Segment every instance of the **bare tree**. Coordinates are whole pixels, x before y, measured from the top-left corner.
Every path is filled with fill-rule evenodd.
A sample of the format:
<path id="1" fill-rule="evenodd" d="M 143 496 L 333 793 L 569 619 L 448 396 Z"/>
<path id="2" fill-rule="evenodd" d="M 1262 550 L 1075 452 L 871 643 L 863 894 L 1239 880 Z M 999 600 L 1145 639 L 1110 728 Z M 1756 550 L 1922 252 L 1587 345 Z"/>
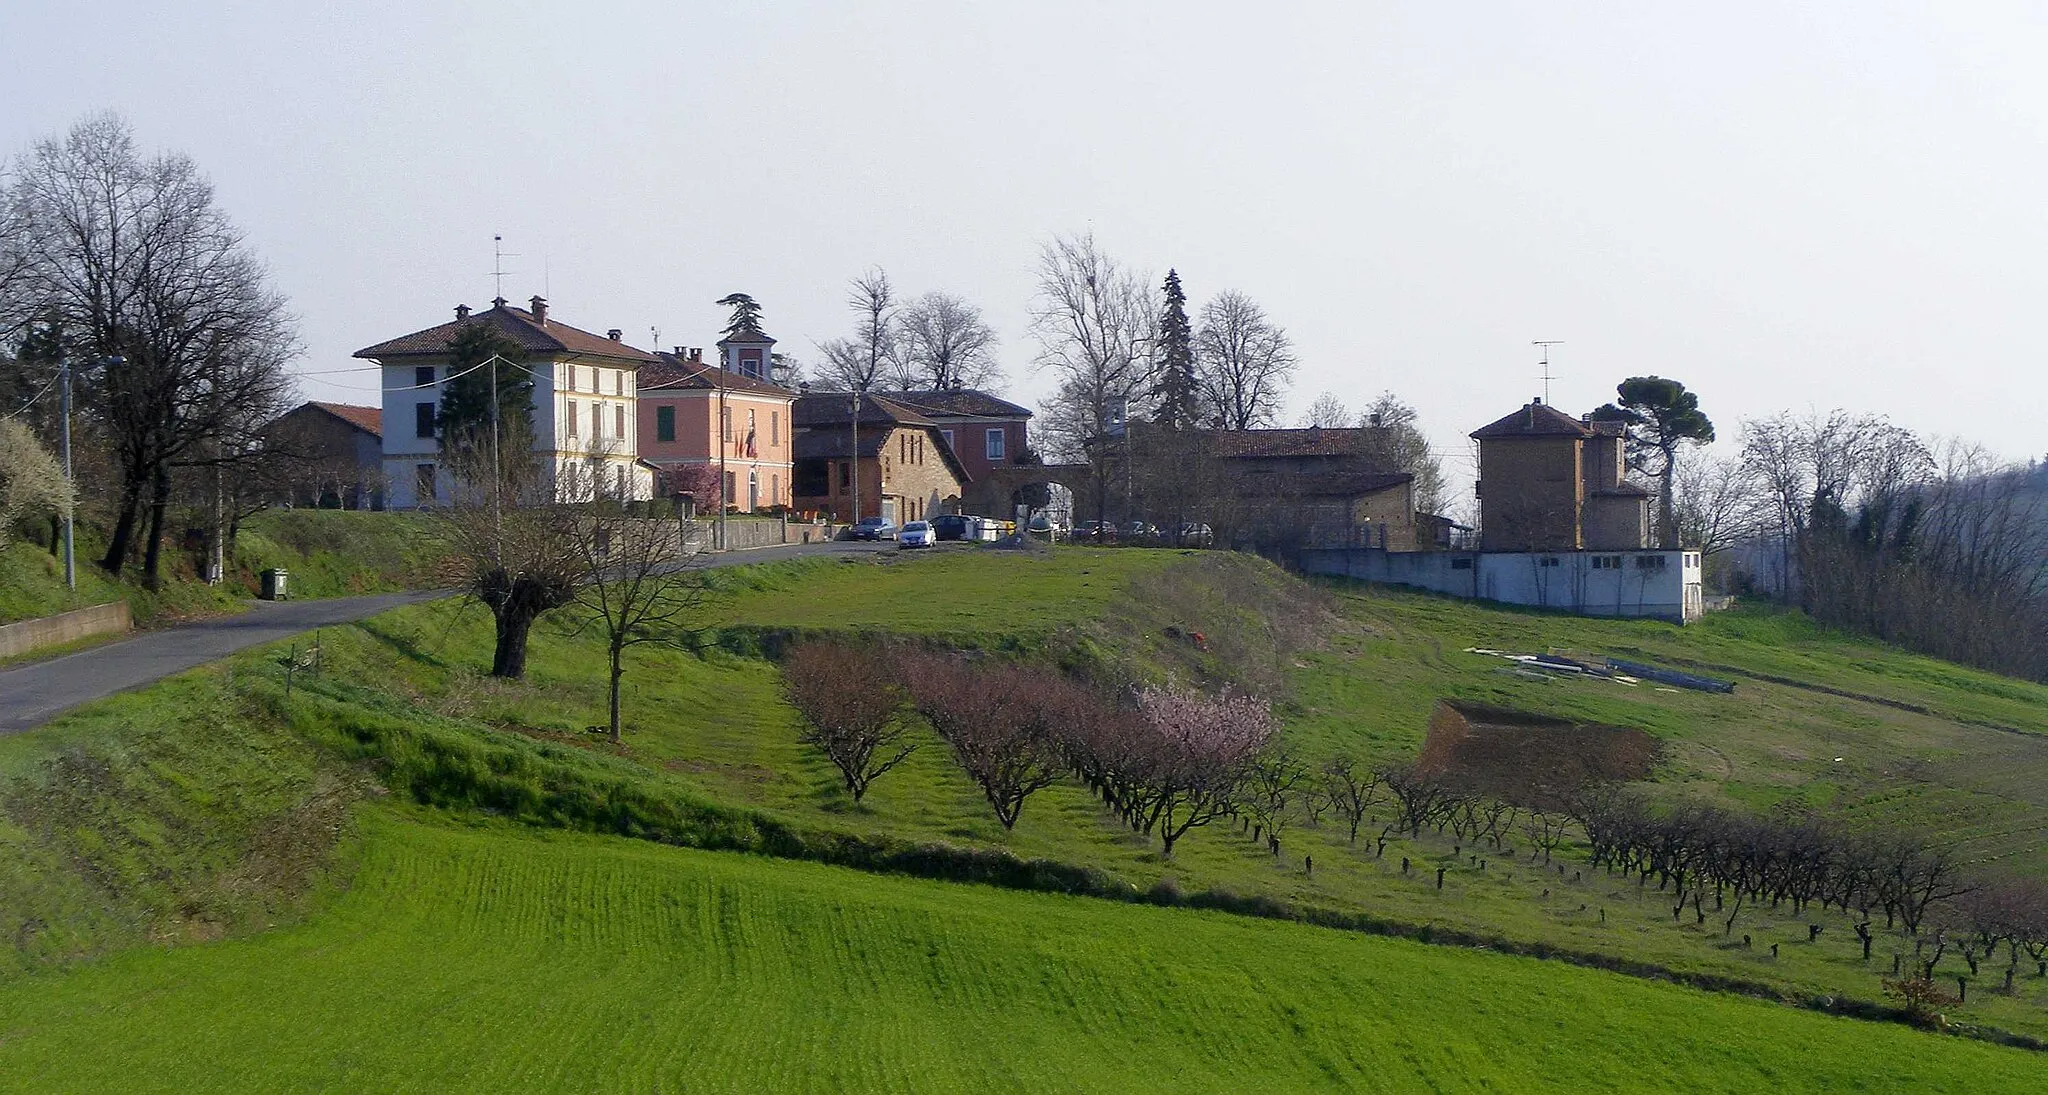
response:
<path id="1" fill-rule="evenodd" d="M 1771 519 L 1762 502 L 1753 473 L 1740 459 L 1716 459 L 1697 447 L 1682 447 L 1676 451 L 1673 476 L 1675 517 L 1682 546 L 1699 549 L 1709 561 L 1766 530 Z"/>
<path id="2" fill-rule="evenodd" d="M 958 657 L 924 653 L 906 658 L 900 668 L 912 701 L 952 749 L 965 771 L 982 790 L 1005 830 L 1014 828 L 1026 798 L 1058 780 L 1064 766 L 1053 724 L 1075 713 L 1076 689 L 1057 674 L 1014 666 L 992 667 L 972 664 Z"/>
<path id="3" fill-rule="evenodd" d="M 487 455 L 448 453 L 454 460 L 448 504 L 432 510 L 432 535 L 441 551 L 442 580 L 485 605 L 494 616 L 495 638 L 491 675 L 506 678 L 523 678 L 530 629 L 542 615 L 575 602 L 579 583 L 587 576 L 580 515 L 573 505 L 561 504 L 552 477 L 535 468 L 515 474 L 502 465 L 494 475 Z M 531 447 L 531 437 L 506 438 L 504 448 Z"/>
<path id="4" fill-rule="evenodd" d="M 1413 478 L 1412 487 L 1416 511 L 1439 514 L 1446 501 L 1446 482 L 1441 461 L 1433 452 L 1419 425 L 1419 414 L 1389 390 L 1377 397 L 1360 417 L 1359 424 L 1364 429 L 1362 451 L 1389 470 L 1409 473 Z"/>
<path id="5" fill-rule="evenodd" d="M 628 500 L 600 489 L 597 501 L 580 507 L 575 526 L 580 566 L 574 603 L 580 629 L 590 629 L 605 638 L 608 660 L 609 738 L 614 745 L 621 741 L 621 687 L 625 651 L 632 646 L 655 642 L 678 643 L 689 640 L 701 626 L 703 614 L 712 599 L 706 573 L 698 564 L 699 539 L 692 523 L 638 515 Z"/>
<path id="6" fill-rule="evenodd" d="M 213 199 L 212 188 L 189 158 L 177 154 L 142 157 L 125 123 L 113 115 L 94 115 L 65 136 L 38 143 L 16 169 L 7 204 L 18 231 L 11 258 L 17 312 L 24 309 L 61 329 L 79 381 L 100 390 L 95 404 L 116 454 L 122 492 L 102 568 L 117 574 L 140 539 L 146 579 L 155 585 L 174 467 L 219 457 L 206 448 L 237 429 L 246 435 L 281 412 L 292 386 L 282 367 L 298 350 L 284 300 L 266 286 L 266 273 Z"/>
<path id="7" fill-rule="evenodd" d="M 822 752 L 840 772 L 847 791 L 858 805 L 873 781 L 907 759 L 917 748 L 901 715 L 903 690 L 891 679 L 885 660 L 869 652 L 829 641 L 807 641 L 791 648 L 783 664 L 785 693 L 806 722 L 800 740 Z"/>
<path id="8" fill-rule="evenodd" d="M 983 321 L 980 310 L 957 295 L 930 291 L 904 307 L 896 319 L 904 388 L 916 390 L 981 389 L 1000 388 L 1003 374 L 993 355 L 995 332 Z"/>
<path id="9" fill-rule="evenodd" d="M 1348 756 L 1337 756 L 1328 761 L 1322 771 L 1322 786 L 1333 807 L 1348 826 L 1350 842 L 1355 843 L 1359 829 L 1367 812 L 1380 798 L 1381 779 L 1376 772 L 1359 764 L 1355 759 Z"/>
<path id="10" fill-rule="evenodd" d="M 1048 421 L 1047 443 L 1054 457 L 1102 461 L 1103 440 L 1122 430 L 1127 418 L 1137 417 L 1133 405 L 1154 387 L 1150 348 L 1156 316 L 1150 300 L 1149 278 L 1129 269 L 1101 250 L 1091 234 L 1056 238 L 1043 246 L 1039 257 L 1038 294 L 1033 308 L 1032 331 L 1040 345 L 1039 366 L 1051 368 L 1061 380 Z"/>
<path id="11" fill-rule="evenodd" d="M 1271 322 L 1260 305 L 1241 292 L 1225 291 L 1203 304 L 1195 339 L 1198 378 L 1209 410 L 1224 429 L 1247 430 L 1272 424 L 1297 361 L 1285 329 Z"/>
<path id="12" fill-rule="evenodd" d="M 1302 427 L 1327 429 L 1348 428 L 1355 425 L 1357 417 L 1334 393 L 1323 392 L 1311 402 L 1301 421 Z"/>
<path id="13" fill-rule="evenodd" d="M 877 266 L 851 280 L 846 305 L 858 316 L 853 336 L 831 340 L 818 346 L 824 362 L 813 381 L 828 389 L 866 391 L 888 382 L 890 371 L 900 359 L 898 320 L 899 308 L 887 273 Z"/>

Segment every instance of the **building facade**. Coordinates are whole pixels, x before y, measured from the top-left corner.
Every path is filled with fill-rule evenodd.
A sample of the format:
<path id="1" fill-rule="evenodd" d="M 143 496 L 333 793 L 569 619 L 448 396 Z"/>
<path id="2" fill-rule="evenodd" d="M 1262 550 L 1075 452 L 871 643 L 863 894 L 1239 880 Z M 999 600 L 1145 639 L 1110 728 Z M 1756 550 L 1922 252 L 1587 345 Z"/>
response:
<path id="1" fill-rule="evenodd" d="M 602 336 L 570 326 L 550 316 L 546 299 L 535 296 L 526 310 L 510 307 L 501 297 L 482 313 L 458 305 L 454 320 L 367 347 L 353 356 L 382 365 L 383 466 L 390 506 L 406 508 L 448 503 L 462 487 L 443 465 L 437 416 L 453 340 L 471 325 L 484 325 L 520 347 L 525 359 L 519 364 L 533 380 L 531 447 L 550 492 L 564 500 L 597 488 L 636 500 L 652 497 L 653 470 L 638 459 L 638 370 L 660 359 L 623 342 L 616 328 Z"/>
<path id="2" fill-rule="evenodd" d="M 1538 400 L 1470 434 L 1479 444 L 1479 477 L 1475 486 L 1480 506 L 1480 550 L 1529 552 L 1632 551 L 1649 547 L 1649 490 L 1626 479 L 1625 439 L 1621 423 L 1576 419 Z"/>
<path id="3" fill-rule="evenodd" d="M 1031 410 L 979 390 L 955 389 L 940 391 L 898 391 L 873 393 L 920 416 L 936 427 L 972 481 L 981 482 L 996 468 L 1015 465 L 1028 450 Z"/>
<path id="4" fill-rule="evenodd" d="M 972 480 L 934 423 L 908 408 L 876 394 L 859 397 L 858 448 L 855 444 L 854 395 L 836 392 L 804 395 L 795 402 L 795 507 L 801 511 L 822 513 L 842 522 L 877 516 L 898 525 L 956 511 Z"/>
<path id="5" fill-rule="evenodd" d="M 793 505 L 794 445 L 792 411 L 796 393 L 766 381 L 706 363 L 700 350 L 677 346 L 673 352 L 656 354 L 660 360 L 639 370 L 640 456 L 657 469 L 656 493 L 663 497 L 689 493 L 702 512 L 723 503 L 740 512 L 757 512 Z"/>
<path id="6" fill-rule="evenodd" d="M 382 415 L 379 407 L 317 402 L 308 402 L 277 418 L 264 432 L 265 449 L 285 461 L 292 470 L 289 500 L 293 505 L 323 508 L 383 509 L 385 501 L 382 449 Z"/>

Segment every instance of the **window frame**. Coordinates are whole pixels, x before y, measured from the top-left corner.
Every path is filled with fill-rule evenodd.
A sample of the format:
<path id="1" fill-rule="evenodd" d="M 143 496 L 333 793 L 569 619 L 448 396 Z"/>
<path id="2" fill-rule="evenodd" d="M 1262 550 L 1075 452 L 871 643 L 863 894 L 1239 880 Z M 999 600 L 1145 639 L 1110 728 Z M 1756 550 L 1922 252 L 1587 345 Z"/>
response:
<path id="1" fill-rule="evenodd" d="M 1003 427 L 986 427 L 985 432 L 985 458 L 992 462 L 1006 459 L 1007 445 L 1007 430 Z"/>
<path id="2" fill-rule="evenodd" d="M 436 435 L 437 404 L 433 401 L 417 401 L 415 405 L 415 439 L 433 439 Z"/>

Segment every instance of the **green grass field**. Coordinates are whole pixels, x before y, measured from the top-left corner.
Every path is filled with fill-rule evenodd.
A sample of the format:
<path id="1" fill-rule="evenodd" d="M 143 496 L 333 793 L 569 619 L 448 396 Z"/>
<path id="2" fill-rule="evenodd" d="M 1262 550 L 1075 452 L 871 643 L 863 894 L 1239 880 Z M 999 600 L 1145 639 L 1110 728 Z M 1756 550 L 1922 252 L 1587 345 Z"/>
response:
<path id="1" fill-rule="evenodd" d="M 1411 756 L 1437 697 L 1480 699 L 1646 728 L 1667 743 L 1655 790 L 1764 805 L 1793 796 L 1861 820 L 1926 825 L 1964 843 L 1973 856 L 2040 872 L 2048 690 L 1825 634 L 1786 614 L 1741 611 L 1691 626 L 1568 619 L 1358 587 L 1306 590 L 1253 559 L 1177 552 L 1063 551 L 1046 557 L 975 551 L 849 562 L 811 560 L 720 571 L 717 646 L 698 652 L 648 647 L 628 655 L 625 748 L 614 750 L 583 731 L 603 719 L 602 650 L 554 623 L 536 632 L 528 681 L 488 679 L 489 617 L 453 602 L 417 607 L 326 633 L 325 671 L 287 698 L 265 653 L 89 708 L 32 734 L 0 740 L 0 902 L 17 972 L 46 988 L 93 976 L 103 1002 L 153 962 L 187 961 L 136 944 L 234 938 L 208 955 L 316 938 L 385 881 L 387 825 L 365 846 L 336 841 L 337 818 L 376 778 L 452 808 L 607 831 L 637 802 L 680 803 L 708 820 L 674 822 L 663 838 L 696 844 L 756 815 L 815 834 L 993 849 L 1106 871 L 1141 888 L 1170 879 L 1185 891 L 1225 890 L 1765 983 L 1784 993 L 1876 1000 L 1890 953 L 1913 945 L 1885 935 L 1866 964 L 1840 916 L 1815 916 L 1830 930 L 1808 945 L 1804 921 L 1760 911 L 1742 921 L 1753 947 L 1671 920 L 1667 904 L 1621 879 L 1559 875 L 1493 852 L 1482 867 L 1438 837 L 1391 842 L 1383 859 L 1330 829 L 1295 825 L 1278 860 L 1231 829 L 1197 830 L 1170 860 L 1111 822 L 1079 786 L 1057 785 L 1030 801 L 1015 832 L 1005 832 L 935 738 L 852 808 L 828 766 L 801 745 L 774 666 L 755 654 L 759 633 L 824 631 L 906 637 L 1209 682 L 1231 679 L 1280 696 L 1287 741 L 1309 762 L 1341 750 L 1384 761 Z M 1465 646 L 1649 657 L 1822 685 L 1861 699 L 1746 678 L 1733 697 L 1515 677 Z M 2024 975 L 2010 997 L 1981 984 L 1953 1015 L 1966 1022 L 2048 1036 L 2048 982 Z M 1294 940 L 1335 935 L 1296 926 L 1110 905 L 1103 916 L 1176 916 Z M 391 1008 L 463 1007 L 460 990 L 392 990 Z M 677 1068 L 652 1026 L 629 1020 L 631 1056 Z M 931 885 L 1022 909 L 1103 905 Z M 670 1016 L 639 981 L 624 982 L 617 1008 Z M 563 918 L 555 939 L 569 949 L 613 932 Z M 1569 1085 L 1528 1070 L 1500 1073 L 1499 1089 Z M 1848 1023 L 1875 1038 L 1947 1046 L 1902 1028 Z M 636 844 L 597 843 L 633 863 L 678 854 Z M 332 907 L 328 889 L 361 852 L 353 888 Z M 297 994 L 319 979 L 312 964 L 277 983 Z M 1587 1085 L 1629 1088 L 1627 1074 L 1600 1066 Z M 772 872 L 823 868 L 706 857 Z M 1769 1004 L 1760 1015 L 1836 1024 Z M 1644 1074 L 1633 1086 L 1699 1087 Z M 530 1085 L 608 1086 L 548 1075 Z M 1718 1007 L 1739 1001 L 1657 988 Z M 1557 977 L 1614 977 L 1542 964 Z M 1410 1061 L 1435 1077 L 1443 1056 Z M 1110 1057 L 1150 1044 L 1134 1033 Z M 76 959 L 112 954 L 66 975 Z"/>
<path id="2" fill-rule="evenodd" d="M 2048 1068 L 2036 1055 L 1550 964 L 1210 914 L 872 876 L 831 868 L 486 826 L 466 830 L 368 809 L 354 886 L 313 922 L 233 943 L 131 952 L 65 975 L 31 977 L 0 988 L 0 1072 L 14 1090 L 235 1091 L 333 1090 L 1044 1091 L 1940 1091 L 2037 1091 Z"/>

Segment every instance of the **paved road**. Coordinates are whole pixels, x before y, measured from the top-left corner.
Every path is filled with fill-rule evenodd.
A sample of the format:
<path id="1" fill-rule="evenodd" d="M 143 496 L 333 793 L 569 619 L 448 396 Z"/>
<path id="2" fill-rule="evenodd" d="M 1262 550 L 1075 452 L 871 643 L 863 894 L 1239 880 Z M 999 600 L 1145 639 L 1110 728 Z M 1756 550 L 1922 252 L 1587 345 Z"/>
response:
<path id="1" fill-rule="evenodd" d="M 362 619 L 398 606 L 434 599 L 448 594 L 426 591 L 276 603 L 257 601 L 246 613 L 144 633 L 118 642 L 0 672 L 0 736 L 27 730 L 78 704 L 142 686 L 225 657 L 246 648 L 291 637 L 307 631 Z M 836 543 L 782 545 L 713 556 L 706 566 L 733 566 L 817 554 L 847 554 L 893 550 L 894 545 Z"/>

